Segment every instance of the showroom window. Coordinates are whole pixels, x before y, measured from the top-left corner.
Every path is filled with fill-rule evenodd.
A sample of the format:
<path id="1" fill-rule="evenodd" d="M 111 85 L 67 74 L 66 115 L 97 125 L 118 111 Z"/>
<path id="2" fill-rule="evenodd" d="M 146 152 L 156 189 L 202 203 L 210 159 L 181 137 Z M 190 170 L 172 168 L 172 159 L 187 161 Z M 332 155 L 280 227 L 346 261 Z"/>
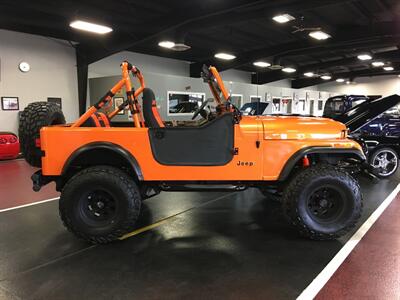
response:
<path id="1" fill-rule="evenodd" d="M 231 97 L 231 102 L 235 107 L 239 108 L 243 107 L 242 106 L 243 95 L 241 94 L 232 94 Z"/>
<path id="2" fill-rule="evenodd" d="M 318 110 L 321 111 L 323 110 L 323 100 L 318 100 Z"/>
<path id="3" fill-rule="evenodd" d="M 301 99 L 300 101 L 299 99 L 298 106 L 298 112 L 300 113 L 304 113 L 306 110 L 306 101 L 305 99 Z"/>
<path id="4" fill-rule="evenodd" d="M 168 116 L 187 115 L 192 115 L 202 104 L 205 99 L 205 93 L 185 92 L 168 91 L 167 97 L 168 103 Z"/>
<path id="5" fill-rule="evenodd" d="M 262 97 L 260 96 L 252 95 L 254 96 L 250 96 L 250 102 L 260 102 L 262 101 Z"/>
<path id="6" fill-rule="evenodd" d="M 275 96 L 272 100 L 273 108 L 273 113 L 279 113 L 281 110 L 281 98 L 276 98 Z"/>

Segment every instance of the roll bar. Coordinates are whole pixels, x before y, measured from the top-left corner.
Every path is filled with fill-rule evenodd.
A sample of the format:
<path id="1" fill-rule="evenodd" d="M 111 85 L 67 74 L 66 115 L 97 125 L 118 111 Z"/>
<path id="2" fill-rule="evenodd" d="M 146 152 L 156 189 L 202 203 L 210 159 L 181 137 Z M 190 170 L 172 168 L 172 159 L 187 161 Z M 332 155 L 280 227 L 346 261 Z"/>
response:
<path id="1" fill-rule="evenodd" d="M 142 93 L 145 87 L 145 83 L 144 78 L 142 74 L 139 69 L 128 62 L 124 61 L 121 65 L 122 73 L 122 79 L 116 84 L 95 104 L 88 109 L 76 122 L 71 125 L 71 127 L 78 127 L 82 125 L 90 116 L 108 104 L 110 107 L 112 104 L 112 99 L 116 93 L 120 92 L 123 87 L 125 87 L 127 97 L 125 101 L 118 107 L 115 110 L 108 114 L 108 118 L 111 119 L 126 107 L 128 106 L 132 114 L 135 127 L 143 127 L 144 125 L 143 117 L 141 113 L 139 102 L 137 101 L 137 97 Z M 139 80 L 140 86 L 137 90 L 133 90 L 129 74 L 131 74 Z"/>

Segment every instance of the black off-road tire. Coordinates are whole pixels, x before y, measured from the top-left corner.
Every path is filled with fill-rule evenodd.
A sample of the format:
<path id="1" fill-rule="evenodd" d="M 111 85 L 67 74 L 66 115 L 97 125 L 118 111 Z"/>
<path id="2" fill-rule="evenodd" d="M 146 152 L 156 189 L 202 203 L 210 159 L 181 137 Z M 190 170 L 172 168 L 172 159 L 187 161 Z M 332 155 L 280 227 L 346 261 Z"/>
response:
<path id="1" fill-rule="evenodd" d="M 316 165 L 305 169 L 294 176 L 288 184 L 284 192 L 282 202 L 285 215 L 291 224 L 297 228 L 301 235 L 314 240 L 330 240 L 338 238 L 349 232 L 355 226 L 361 215 L 363 205 L 362 200 L 362 196 L 358 182 L 349 174 L 336 167 L 327 165 Z"/>
<path id="2" fill-rule="evenodd" d="M 19 126 L 19 136 L 22 154 L 27 162 L 34 167 L 41 167 L 41 152 L 40 148 L 36 146 L 36 141 L 40 136 L 40 130 L 43 126 L 65 124 L 65 118 L 59 106 L 54 103 L 44 102 L 34 102 L 27 106 L 20 115 Z"/>
<path id="3" fill-rule="evenodd" d="M 94 166 L 83 170 L 75 175 L 67 182 L 62 191 L 59 203 L 59 210 L 60 216 L 66 228 L 80 238 L 93 244 L 105 244 L 116 240 L 131 231 L 139 216 L 141 204 L 140 192 L 134 180 L 120 169 L 108 166 Z M 99 202 L 104 203 L 99 206 Z"/>

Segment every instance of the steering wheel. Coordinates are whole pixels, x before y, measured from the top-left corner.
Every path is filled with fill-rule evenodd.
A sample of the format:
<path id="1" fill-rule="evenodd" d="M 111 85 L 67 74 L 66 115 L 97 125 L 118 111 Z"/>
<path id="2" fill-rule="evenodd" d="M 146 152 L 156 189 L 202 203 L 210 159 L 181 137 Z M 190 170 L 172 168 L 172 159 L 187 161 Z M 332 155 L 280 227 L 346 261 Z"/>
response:
<path id="1" fill-rule="evenodd" d="M 194 120 L 206 106 L 210 101 L 209 100 L 205 100 L 202 104 L 194 113 L 192 117 L 192 120 Z"/>

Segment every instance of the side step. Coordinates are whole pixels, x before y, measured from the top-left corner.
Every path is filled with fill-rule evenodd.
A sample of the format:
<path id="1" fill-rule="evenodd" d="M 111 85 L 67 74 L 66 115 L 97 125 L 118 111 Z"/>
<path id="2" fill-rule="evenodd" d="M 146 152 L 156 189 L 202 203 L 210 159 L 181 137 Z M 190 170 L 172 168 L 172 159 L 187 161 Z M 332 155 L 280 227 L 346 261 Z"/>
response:
<path id="1" fill-rule="evenodd" d="M 205 191 L 214 192 L 219 191 L 223 192 L 232 191 L 243 191 L 247 189 L 248 187 L 244 185 L 215 185 L 209 184 L 205 185 L 201 184 L 197 184 L 177 185 L 171 185 L 164 183 L 160 184 L 160 189 L 163 191 L 200 191 L 204 192 Z"/>

